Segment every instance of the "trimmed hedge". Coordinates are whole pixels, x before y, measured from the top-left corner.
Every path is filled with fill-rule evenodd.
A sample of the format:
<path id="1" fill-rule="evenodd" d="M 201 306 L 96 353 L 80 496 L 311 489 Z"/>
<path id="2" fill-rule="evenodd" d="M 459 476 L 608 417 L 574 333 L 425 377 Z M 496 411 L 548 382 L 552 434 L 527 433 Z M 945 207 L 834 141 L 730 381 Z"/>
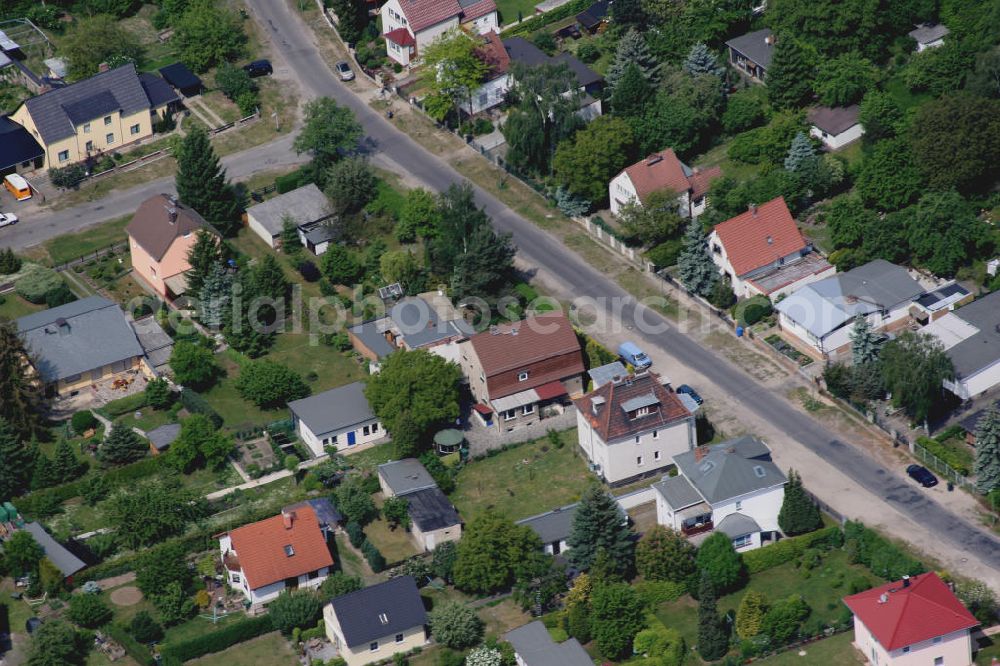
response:
<path id="1" fill-rule="evenodd" d="M 276 190 L 278 194 L 283 194 L 304 186 L 312 182 L 312 171 L 303 167 L 294 171 L 276 178 L 275 183 Z"/>
<path id="2" fill-rule="evenodd" d="M 887 580 L 898 580 L 904 575 L 919 575 L 927 570 L 924 564 L 912 557 L 900 547 L 859 522 L 847 521 L 844 528 L 845 547 L 851 562 L 863 564 L 873 573 Z"/>
<path id="3" fill-rule="evenodd" d="M 27 495 L 10 500 L 21 513 L 30 516 L 35 515 L 35 507 L 39 505 L 44 506 L 53 502 L 61 503 L 82 495 L 93 474 L 80 479 L 54 487 L 34 491 Z M 141 479 L 152 476 L 159 471 L 165 461 L 160 457 L 150 457 L 120 468 L 111 469 L 106 472 L 99 472 L 112 488 Z"/>
<path id="4" fill-rule="evenodd" d="M 257 637 L 274 630 L 270 617 L 266 615 L 258 617 L 245 619 L 217 630 L 173 645 L 167 644 L 161 650 L 162 662 L 163 666 L 180 666 L 185 662 L 205 655 L 222 651 L 232 646 Z"/>
<path id="5" fill-rule="evenodd" d="M 785 538 L 778 542 L 765 547 L 743 553 L 742 558 L 749 574 L 754 574 L 790 562 L 801 556 L 804 551 L 810 548 L 821 548 L 828 549 L 838 547 L 843 544 L 844 536 L 839 526 L 831 526 L 801 536 Z"/>
<path id="6" fill-rule="evenodd" d="M 184 388 L 180 393 L 179 401 L 189 412 L 201 414 L 210 419 L 216 428 L 221 428 L 223 424 L 223 418 L 209 404 L 203 396 L 188 388 Z"/>
<path id="7" fill-rule="evenodd" d="M 639 597 L 648 607 L 653 608 L 658 607 L 660 604 L 674 601 L 682 596 L 687 592 L 687 588 L 684 584 L 671 581 L 649 581 L 645 580 L 634 584 L 634 587 Z"/>
<path id="8" fill-rule="evenodd" d="M 135 640 L 125 629 L 114 623 L 109 623 L 102 628 L 110 637 L 121 645 L 129 656 L 142 666 L 155 666 L 156 662 L 149 649 Z"/>
<path id="9" fill-rule="evenodd" d="M 15 291 L 24 299 L 34 304 L 44 304 L 47 294 L 64 284 L 61 276 L 52 269 L 36 264 L 29 264 L 22 268 L 22 275 L 15 281 Z"/>
<path id="10" fill-rule="evenodd" d="M 502 37 L 508 37 L 527 34 L 543 28 L 549 24 L 579 14 L 592 4 L 592 0 L 571 0 L 570 2 L 553 10 L 524 20 L 518 24 L 502 31 Z M 504 20 L 510 21 L 515 20 L 516 17 L 504 17 Z"/>
<path id="11" fill-rule="evenodd" d="M 964 457 L 954 450 L 944 445 L 936 438 L 933 439 L 921 436 L 917 438 L 917 442 L 931 453 L 940 459 L 959 474 L 963 476 L 967 476 L 971 473 L 970 464 L 970 458 Z"/>
<path id="12" fill-rule="evenodd" d="M 109 402 L 104 407 L 96 410 L 111 419 L 134 412 L 146 406 L 148 401 L 144 392 L 139 392 L 132 395 Z"/>

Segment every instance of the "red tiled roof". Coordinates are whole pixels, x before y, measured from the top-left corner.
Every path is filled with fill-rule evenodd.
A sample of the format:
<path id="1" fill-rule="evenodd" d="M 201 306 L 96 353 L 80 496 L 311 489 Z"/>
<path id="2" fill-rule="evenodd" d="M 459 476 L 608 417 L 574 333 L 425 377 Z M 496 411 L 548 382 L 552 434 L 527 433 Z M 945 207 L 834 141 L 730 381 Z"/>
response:
<path id="1" fill-rule="evenodd" d="M 462 11 L 461 23 L 467 23 L 487 15 L 498 10 L 494 0 L 478 0 L 480 1 L 466 7 Z"/>
<path id="2" fill-rule="evenodd" d="M 461 14 L 461 7 L 457 0 L 399 0 L 400 7 L 414 33 L 416 33 Z"/>
<path id="3" fill-rule="evenodd" d="M 674 393 L 663 386 L 655 372 L 628 377 L 618 382 L 609 382 L 574 401 L 579 413 L 585 416 L 603 441 L 607 443 L 630 437 L 656 427 L 664 427 L 692 415 Z M 623 406 L 626 401 L 651 395 L 656 399 L 655 410 L 651 404 L 648 415 L 630 419 Z M 599 405 L 595 415 L 594 398 L 603 399 L 603 404 L 598 400 Z"/>
<path id="4" fill-rule="evenodd" d="M 758 268 L 772 264 L 780 258 L 790 255 L 805 248 L 807 244 L 791 215 L 783 198 L 779 197 L 715 226 L 715 231 L 737 276 L 744 275 Z"/>
<path id="5" fill-rule="evenodd" d="M 385 39 L 401 46 L 406 47 L 413 47 L 416 43 L 414 38 L 405 27 L 392 30 L 384 35 Z"/>
<path id="6" fill-rule="evenodd" d="M 506 73 L 511 62 L 510 57 L 504 46 L 502 41 L 499 36 L 495 31 L 491 30 L 483 35 L 484 45 L 478 51 L 479 56 L 489 69 L 487 80 L 492 80 Z"/>
<path id="7" fill-rule="evenodd" d="M 552 381 L 536 388 L 535 390 L 538 395 L 540 400 L 548 400 L 566 395 L 567 391 L 564 385 L 559 381 Z"/>
<path id="8" fill-rule="evenodd" d="M 232 545 L 251 590 L 326 567 L 333 567 L 333 561 L 314 511 L 311 507 L 296 508 L 290 529 L 284 526 L 284 517 L 280 515 L 237 528 L 229 533 Z M 286 546 L 291 546 L 293 555 L 286 555 Z"/>
<path id="9" fill-rule="evenodd" d="M 638 195 L 639 200 L 644 202 L 647 197 L 654 192 L 665 189 L 673 190 L 679 194 L 688 191 L 691 186 L 682 164 L 672 149 L 668 148 L 630 166 L 625 169 Z"/>
<path id="10" fill-rule="evenodd" d="M 712 182 L 722 175 L 721 168 L 716 166 L 703 170 L 695 170 L 691 177 L 688 179 L 692 190 L 691 195 L 692 199 L 697 199 L 703 196 L 707 193 Z"/>
<path id="11" fill-rule="evenodd" d="M 965 629 L 976 627 L 979 623 L 935 573 L 931 572 L 910 578 L 910 585 L 904 588 L 902 581 L 890 583 L 844 598 L 844 602 L 886 650 L 890 651 Z M 887 601 L 881 603 L 884 594 Z"/>

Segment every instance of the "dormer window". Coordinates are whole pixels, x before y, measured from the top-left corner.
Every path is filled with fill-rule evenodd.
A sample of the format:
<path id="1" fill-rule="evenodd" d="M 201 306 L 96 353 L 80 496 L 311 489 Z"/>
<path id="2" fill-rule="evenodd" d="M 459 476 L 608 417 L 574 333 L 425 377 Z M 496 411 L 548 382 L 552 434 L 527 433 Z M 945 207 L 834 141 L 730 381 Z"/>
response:
<path id="1" fill-rule="evenodd" d="M 635 412 L 635 418 L 641 417 L 649 414 L 649 407 L 644 407 L 637 409 Z"/>
<path id="2" fill-rule="evenodd" d="M 518 373 L 518 381 L 527 381 L 529 377 L 529 372 L 527 371 L 522 371 Z"/>
<path id="3" fill-rule="evenodd" d="M 295 553 L 294 549 L 292 545 L 285 545 L 284 548 L 285 555 L 288 557 L 292 557 Z"/>

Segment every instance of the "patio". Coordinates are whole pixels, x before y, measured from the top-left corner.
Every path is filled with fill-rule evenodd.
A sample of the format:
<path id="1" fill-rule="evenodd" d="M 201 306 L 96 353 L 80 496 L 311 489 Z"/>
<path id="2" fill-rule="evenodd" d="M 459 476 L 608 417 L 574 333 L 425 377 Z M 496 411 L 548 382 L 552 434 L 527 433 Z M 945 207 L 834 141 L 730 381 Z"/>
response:
<path id="1" fill-rule="evenodd" d="M 65 418 L 75 412 L 85 409 L 101 407 L 112 401 L 144 391 L 148 380 L 145 374 L 139 369 L 131 369 L 92 383 L 89 387 L 80 390 L 74 395 L 57 396 L 51 403 L 50 414 L 54 419 Z"/>

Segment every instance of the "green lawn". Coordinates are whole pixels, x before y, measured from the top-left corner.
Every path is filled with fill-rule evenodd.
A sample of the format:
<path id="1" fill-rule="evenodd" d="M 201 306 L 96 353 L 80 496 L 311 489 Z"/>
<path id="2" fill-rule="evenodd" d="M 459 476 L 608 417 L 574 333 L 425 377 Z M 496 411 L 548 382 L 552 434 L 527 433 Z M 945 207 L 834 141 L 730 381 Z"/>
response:
<path id="1" fill-rule="evenodd" d="M 186 662 L 188 665 L 209 666 L 259 666 L 263 664 L 278 666 L 285 664 L 290 666 L 300 664 L 288 642 L 278 631 L 236 645 L 224 651 Z"/>
<path id="2" fill-rule="evenodd" d="M 893 77 L 886 81 L 884 87 L 885 91 L 891 95 L 899 105 L 904 113 L 910 109 L 915 107 L 933 98 L 931 94 L 926 92 L 918 93 L 914 93 L 909 90 L 904 80 L 902 71 L 898 71 Z"/>
<path id="3" fill-rule="evenodd" d="M 989 666 L 992 662 L 993 657 L 1000 658 L 1000 641 L 995 638 L 986 637 L 978 643 L 978 650 L 975 657 L 977 666 Z M 974 649 L 977 647 L 975 644 Z"/>
<path id="4" fill-rule="evenodd" d="M 852 645 L 853 631 L 847 631 L 826 639 L 815 642 L 801 648 L 789 650 L 760 661 L 768 666 L 782 666 L 824 664 L 843 666 L 866 663 Z M 800 651 L 804 651 L 806 655 L 799 655 Z"/>
<path id="5" fill-rule="evenodd" d="M 391 442 L 386 442 L 370 448 L 346 455 L 345 459 L 349 465 L 360 470 L 374 472 L 376 467 L 381 464 L 393 460 L 395 452 Z"/>
<path id="6" fill-rule="evenodd" d="M 498 0 L 497 7 L 499 14 L 499 23 L 503 26 L 517 22 L 520 13 L 523 18 L 531 18 L 534 14 L 534 7 L 540 0 Z"/>
<path id="7" fill-rule="evenodd" d="M 3 302 L 0 302 L 0 320 L 7 320 L 12 321 L 31 313 L 46 309 L 45 304 L 33 304 L 20 297 L 16 292 L 9 292 L 0 296 Z"/>
<path id="8" fill-rule="evenodd" d="M 402 561 L 418 553 L 408 532 L 399 526 L 391 530 L 388 523 L 382 516 L 365 527 L 364 531 L 368 538 L 379 550 L 389 564 Z M 377 507 L 381 510 L 384 500 L 380 494 L 375 494 L 374 499 Z"/>
<path id="9" fill-rule="evenodd" d="M 135 417 L 135 413 L 130 413 L 119 416 L 114 422 L 139 429 L 147 433 L 152 430 L 173 421 L 168 410 L 159 410 L 146 406 L 137 411 L 142 415 L 138 418 Z"/>
<path id="10" fill-rule="evenodd" d="M 693 166 L 704 168 L 719 166 L 724 176 L 732 177 L 740 181 L 749 180 L 758 176 L 761 170 L 760 165 L 748 164 L 731 160 L 727 154 L 731 141 L 730 140 L 713 147 L 705 153 L 693 160 Z"/>
<path id="11" fill-rule="evenodd" d="M 239 374 L 239 365 L 235 359 L 238 355 L 234 352 L 228 350 L 216 356 L 216 360 L 225 372 L 225 376 L 210 389 L 201 394 L 222 417 L 226 427 L 233 429 L 254 425 L 264 425 L 287 417 L 287 410 L 282 409 L 270 410 L 263 410 L 244 400 L 236 388 L 235 384 Z"/>
<path id="12" fill-rule="evenodd" d="M 131 215 L 126 215 L 92 227 L 80 232 L 60 235 L 44 243 L 41 247 L 45 254 L 42 258 L 47 258 L 52 265 L 58 265 L 87 254 L 107 247 L 112 244 L 127 240 L 123 229 L 131 219 Z"/>
<path id="13" fill-rule="evenodd" d="M 267 355 L 267 358 L 290 367 L 306 380 L 313 392 L 317 393 L 344 385 L 362 379 L 368 374 L 364 367 L 351 356 L 311 339 L 311 335 L 304 333 L 283 333 L 278 335 L 272 348 Z M 315 373 L 315 379 L 310 379 L 310 373 Z"/>
<path id="14" fill-rule="evenodd" d="M 577 501 L 592 479 L 578 450 L 576 428 L 561 433 L 564 446 L 556 450 L 546 438 L 515 447 L 491 457 L 471 462 L 460 471 L 456 479 L 456 489 L 450 497 L 466 523 L 489 508 L 495 508 L 504 516 L 516 520 Z"/>

